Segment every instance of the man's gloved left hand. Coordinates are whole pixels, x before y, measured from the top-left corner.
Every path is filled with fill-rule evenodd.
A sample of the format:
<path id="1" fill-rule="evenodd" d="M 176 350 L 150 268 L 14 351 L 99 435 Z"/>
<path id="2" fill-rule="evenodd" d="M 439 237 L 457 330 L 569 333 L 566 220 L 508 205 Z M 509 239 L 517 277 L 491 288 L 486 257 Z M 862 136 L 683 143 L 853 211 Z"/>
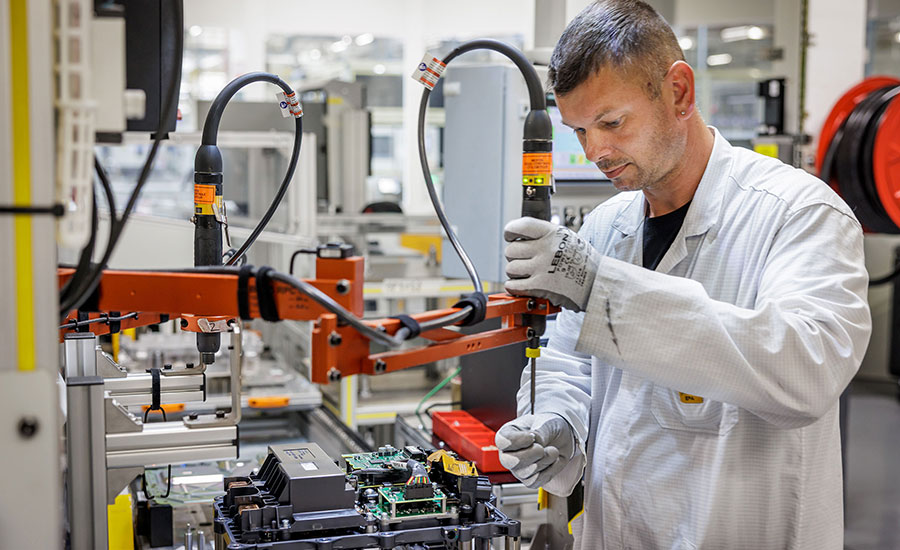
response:
<path id="1" fill-rule="evenodd" d="M 586 308 L 600 260 L 600 253 L 589 243 L 568 228 L 531 217 L 524 217 L 509 222 L 504 229 L 504 238 L 508 243 L 505 254 L 509 262 L 506 269 L 509 279 L 504 286 L 510 294 L 531 296 L 548 299 L 552 303 L 577 312 Z"/>
<path id="2" fill-rule="evenodd" d="M 495 443 L 498 449 L 500 462 L 506 468 L 527 487 L 534 488 L 544 486 L 566 467 L 573 457 L 576 449 L 573 429 L 563 417 L 554 413 L 525 414 L 507 423 L 498 430 L 495 437 Z"/>

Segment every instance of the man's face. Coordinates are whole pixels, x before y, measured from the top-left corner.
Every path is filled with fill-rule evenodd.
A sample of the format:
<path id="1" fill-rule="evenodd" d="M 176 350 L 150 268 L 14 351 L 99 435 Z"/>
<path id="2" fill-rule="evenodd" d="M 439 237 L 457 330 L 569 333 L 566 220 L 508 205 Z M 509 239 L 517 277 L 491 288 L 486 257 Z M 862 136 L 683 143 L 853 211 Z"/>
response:
<path id="1" fill-rule="evenodd" d="M 679 127 L 665 89 L 659 98 L 651 99 L 639 80 L 613 68 L 603 68 L 573 90 L 555 98 L 564 123 L 575 131 L 588 159 L 596 164 L 612 182 L 617 189 L 623 191 L 664 188 L 683 155 L 686 147 L 686 135 Z"/>

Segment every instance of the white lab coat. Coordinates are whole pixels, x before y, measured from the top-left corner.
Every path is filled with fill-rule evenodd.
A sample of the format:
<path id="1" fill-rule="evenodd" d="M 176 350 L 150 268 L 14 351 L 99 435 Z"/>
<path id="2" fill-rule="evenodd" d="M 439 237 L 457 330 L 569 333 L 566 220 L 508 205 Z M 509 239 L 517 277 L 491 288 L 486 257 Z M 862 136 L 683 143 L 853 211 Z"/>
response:
<path id="1" fill-rule="evenodd" d="M 839 549 L 843 548 L 842 481 L 837 399 L 858 368 L 867 345 L 871 327 L 861 226 L 845 203 L 823 182 L 804 172 L 729 143 L 716 131 L 713 152 L 679 233 L 655 272 L 640 267 L 645 200 L 640 192 L 621 193 L 593 210 L 580 231 L 603 255 L 586 313 L 560 312 L 553 336 L 538 362 L 536 412 L 555 412 L 565 417 L 574 429 L 579 449 L 567 468 L 544 489 L 567 496 L 585 472 L 585 511 L 574 523 L 577 549 Z M 529 408 L 528 368 L 518 395 L 519 415 Z"/>

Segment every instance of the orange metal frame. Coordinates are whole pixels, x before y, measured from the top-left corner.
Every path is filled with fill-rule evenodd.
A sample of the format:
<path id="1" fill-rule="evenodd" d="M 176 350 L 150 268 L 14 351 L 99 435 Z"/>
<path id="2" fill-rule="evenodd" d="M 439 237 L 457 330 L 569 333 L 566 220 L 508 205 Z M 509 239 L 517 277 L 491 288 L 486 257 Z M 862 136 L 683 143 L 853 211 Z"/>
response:
<path id="1" fill-rule="evenodd" d="M 350 326 L 339 324 L 337 316 L 321 307 L 307 296 L 289 285 L 277 281 L 273 283 L 279 316 L 283 319 L 315 321 L 312 337 L 312 382 L 323 384 L 354 374 L 382 374 L 442 359 L 474 353 L 528 340 L 529 330 L 522 320 L 524 314 L 545 315 L 559 311 L 545 300 L 518 298 L 502 293 L 489 296 L 485 319 L 501 318 L 501 328 L 468 335 L 446 328 L 423 332 L 420 336 L 431 343 L 419 347 L 372 354 L 368 339 Z M 171 319 L 181 318 L 184 329 L 201 332 L 199 321 L 205 319 L 211 322 L 238 317 L 238 275 L 148 271 L 105 271 L 97 289 L 96 311 L 89 311 L 89 317 L 95 318 L 106 312 L 140 312 L 137 317 L 121 321 L 122 329 L 159 323 L 164 314 Z M 359 318 L 363 313 L 364 264 L 361 256 L 342 259 L 317 258 L 316 269 L 317 279 L 305 280 L 325 293 Z M 402 325 L 396 318 L 363 321 L 368 325 L 393 335 Z M 446 308 L 410 316 L 419 323 L 435 319 L 459 310 Z M 252 318 L 260 317 L 254 279 L 248 282 L 249 311 Z M 87 329 L 96 334 L 106 334 L 110 328 L 102 323 L 94 323 Z M 72 269 L 59 269 L 59 283 L 61 287 L 72 274 Z M 60 339 L 66 333 L 77 329 L 60 330 Z"/>

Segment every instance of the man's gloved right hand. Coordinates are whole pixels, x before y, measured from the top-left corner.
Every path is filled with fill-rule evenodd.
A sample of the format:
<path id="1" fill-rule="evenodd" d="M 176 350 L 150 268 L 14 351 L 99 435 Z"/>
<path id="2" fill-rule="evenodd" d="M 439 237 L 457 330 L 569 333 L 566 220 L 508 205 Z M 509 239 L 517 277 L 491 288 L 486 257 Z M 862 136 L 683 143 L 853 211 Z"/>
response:
<path id="1" fill-rule="evenodd" d="M 554 413 L 526 414 L 505 424 L 496 434 L 495 443 L 499 450 L 499 457 L 501 464 L 526 486 L 532 488 L 544 486 L 555 476 L 563 470 L 575 453 L 575 438 L 572 428 L 564 418 Z"/>

